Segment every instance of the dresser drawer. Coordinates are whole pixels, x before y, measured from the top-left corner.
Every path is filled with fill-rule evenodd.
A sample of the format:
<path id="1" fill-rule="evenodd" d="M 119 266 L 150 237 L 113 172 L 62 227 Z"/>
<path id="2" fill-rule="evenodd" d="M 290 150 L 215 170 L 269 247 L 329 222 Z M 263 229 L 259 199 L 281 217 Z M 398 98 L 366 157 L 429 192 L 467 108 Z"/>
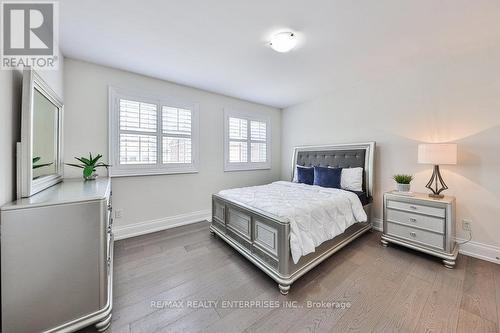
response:
<path id="1" fill-rule="evenodd" d="M 393 223 L 387 221 L 387 234 L 399 237 L 413 242 L 417 242 L 421 244 L 429 246 L 442 250 L 444 249 L 444 236 L 442 235 L 427 231 L 417 229 Z"/>
<path id="2" fill-rule="evenodd" d="M 387 202 L 387 208 L 391 208 L 396 209 L 423 214 L 429 215 L 442 218 L 445 218 L 446 215 L 445 208 L 433 207 L 399 201 L 389 199 Z"/>
<path id="3" fill-rule="evenodd" d="M 386 212 L 387 216 L 386 217 L 387 221 L 391 222 L 396 222 L 408 225 L 411 227 L 416 227 L 434 231 L 439 233 L 444 234 L 444 230 L 445 223 L 444 219 L 435 217 L 408 212 L 390 209 L 387 209 Z"/>

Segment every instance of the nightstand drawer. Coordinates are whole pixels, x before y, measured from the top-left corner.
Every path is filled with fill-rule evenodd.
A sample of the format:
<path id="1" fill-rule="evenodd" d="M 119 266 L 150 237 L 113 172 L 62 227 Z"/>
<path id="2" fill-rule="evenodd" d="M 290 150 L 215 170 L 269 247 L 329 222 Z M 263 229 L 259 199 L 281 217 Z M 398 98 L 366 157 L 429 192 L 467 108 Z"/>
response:
<path id="1" fill-rule="evenodd" d="M 387 216 L 386 218 L 388 222 L 396 222 L 408 225 L 411 227 L 416 227 L 438 232 L 442 234 L 444 233 L 444 227 L 445 223 L 444 219 L 423 215 L 403 211 L 388 209 L 386 211 Z"/>
<path id="2" fill-rule="evenodd" d="M 438 234 L 431 232 L 417 229 L 393 223 L 387 221 L 387 234 L 399 237 L 407 240 L 436 248 L 442 250 L 444 249 L 444 239 L 443 235 Z"/>
<path id="3" fill-rule="evenodd" d="M 387 208 L 391 208 L 396 209 L 423 214 L 444 218 L 446 217 L 446 213 L 444 208 L 426 206 L 417 204 L 398 201 L 392 200 L 387 200 Z"/>

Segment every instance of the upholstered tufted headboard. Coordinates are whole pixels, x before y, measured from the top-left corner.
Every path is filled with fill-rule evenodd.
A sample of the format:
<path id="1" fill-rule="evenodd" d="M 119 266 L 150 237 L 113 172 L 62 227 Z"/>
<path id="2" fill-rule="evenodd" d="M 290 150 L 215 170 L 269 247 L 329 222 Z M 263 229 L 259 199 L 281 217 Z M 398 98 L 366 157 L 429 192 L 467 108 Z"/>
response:
<path id="1" fill-rule="evenodd" d="M 375 146 L 375 142 L 364 143 L 342 144 L 316 146 L 306 146 L 294 148 L 292 171 L 292 180 L 294 177 L 295 169 L 295 165 L 308 166 L 341 167 L 342 168 L 362 167 L 364 170 L 364 191 L 370 196 L 372 196 L 373 186 L 373 165 Z"/>

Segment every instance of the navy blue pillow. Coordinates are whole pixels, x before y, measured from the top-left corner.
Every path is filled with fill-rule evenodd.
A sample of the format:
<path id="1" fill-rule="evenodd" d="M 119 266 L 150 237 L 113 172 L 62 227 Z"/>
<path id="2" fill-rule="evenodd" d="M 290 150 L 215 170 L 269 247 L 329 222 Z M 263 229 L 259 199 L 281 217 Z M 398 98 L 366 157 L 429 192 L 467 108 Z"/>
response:
<path id="1" fill-rule="evenodd" d="M 342 168 L 333 168 L 314 166 L 314 180 L 313 184 L 324 187 L 335 188 L 341 188 L 341 176 Z"/>
<path id="2" fill-rule="evenodd" d="M 297 181 L 298 183 L 302 183 L 310 185 L 313 185 L 314 177 L 314 168 L 312 167 L 306 167 L 298 166 L 296 167 L 297 175 Z"/>

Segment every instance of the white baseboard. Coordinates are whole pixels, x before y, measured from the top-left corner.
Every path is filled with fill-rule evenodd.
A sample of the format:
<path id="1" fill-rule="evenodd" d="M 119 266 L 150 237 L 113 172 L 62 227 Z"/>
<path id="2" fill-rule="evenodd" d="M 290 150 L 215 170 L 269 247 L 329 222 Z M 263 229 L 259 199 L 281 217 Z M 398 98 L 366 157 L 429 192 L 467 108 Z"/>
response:
<path id="1" fill-rule="evenodd" d="M 500 247 L 495 246 L 471 241 L 464 244 L 459 244 L 459 253 L 476 258 L 488 261 L 495 263 L 500 264 Z M 465 242 L 467 240 L 458 238 L 455 240 L 459 243 Z"/>
<path id="2" fill-rule="evenodd" d="M 121 226 L 116 224 L 113 228 L 113 232 L 115 236 L 115 240 L 118 240 L 133 237 L 150 233 L 168 229 L 207 220 L 211 220 L 211 210 L 203 210 L 190 213 L 157 219 Z"/>
<path id="3" fill-rule="evenodd" d="M 500 247 L 495 246 L 472 241 L 459 245 L 459 253 L 468 256 L 495 263 L 500 264 Z M 383 231 L 383 222 L 381 218 L 372 217 L 372 228 L 378 231 Z M 459 243 L 464 243 L 466 240 L 458 238 L 455 240 Z"/>

